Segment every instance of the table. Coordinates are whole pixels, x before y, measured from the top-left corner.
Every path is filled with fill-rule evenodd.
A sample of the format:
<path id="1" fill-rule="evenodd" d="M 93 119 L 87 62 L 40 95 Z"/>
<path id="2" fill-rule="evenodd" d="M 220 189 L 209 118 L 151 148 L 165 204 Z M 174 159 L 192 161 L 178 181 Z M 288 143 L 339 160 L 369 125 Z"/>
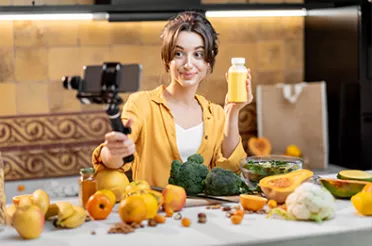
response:
<path id="1" fill-rule="evenodd" d="M 21 240 L 14 228 L 7 228 L 0 236 L 1 246 L 25 245 L 46 246 L 76 246 L 86 244 L 90 246 L 107 245 L 113 246 L 120 245 L 175 245 L 179 246 L 188 245 L 261 245 L 328 245 L 369 245 L 372 240 L 372 217 L 359 216 L 349 200 L 336 200 L 337 211 L 334 218 L 319 224 L 312 222 L 286 221 L 277 219 L 267 219 L 266 215 L 254 214 L 245 215 L 242 224 L 234 226 L 220 209 L 208 209 L 204 206 L 185 208 L 181 213 L 191 219 L 192 223 L 189 228 L 182 227 L 179 220 L 168 218 L 165 224 L 137 229 L 134 233 L 126 234 L 106 234 L 111 225 L 120 221 L 116 206 L 114 210 L 106 220 L 89 222 L 76 229 L 54 229 L 50 221 L 46 223 L 43 233 L 39 239 L 28 241 Z M 207 215 L 207 224 L 197 224 L 197 215 L 200 211 Z M 62 199 L 78 205 L 78 198 Z M 96 235 L 90 234 L 94 230 Z M 227 205 L 237 205 L 232 203 Z"/>

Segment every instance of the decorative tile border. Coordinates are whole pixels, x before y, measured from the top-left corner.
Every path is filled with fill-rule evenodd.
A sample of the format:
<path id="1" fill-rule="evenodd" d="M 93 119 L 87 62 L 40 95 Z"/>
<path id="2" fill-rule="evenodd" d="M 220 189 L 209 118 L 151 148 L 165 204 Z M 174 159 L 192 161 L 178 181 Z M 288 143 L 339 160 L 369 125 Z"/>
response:
<path id="1" fill-rule="evenodd" d="M 37 115 L 28 115 L 4 117 L 0 117 L 0 149 L 9 148 L 15 148 L 32 145 L 37 146 L 52 144 L 61 144 L 75 142 L 96 141 L 99 139 L 103 139 L 104 134 L 110 131 L 110 126 L 108 123 L 107 116 L 101 112 L 80 112 L 78 113 L 68 113 Z"/>
<path id="2" fill-rule="evenodd" d="M 56 177 L 63 176 L 75 175 L 79 173 L 80 168 L 91 166 L 91 156 L 92 152 L 103 140 L 105 134 L 111 130 L 107 116 L 104 112 L 77 112 L 75 113 L 65 113 L 42 115 L 26 115 L 18 116 L 0 117 L 0 149 L 4 163 L 5 180 L 13 180 Z"/>
<path id="3" fill-rule="evenodd" d="M 18 116 L 0 117 L 0 150 L 4 162 L 5 180 L 15 180 L 45 178 L 74 175 L 79 173 L 80 168 L 91 166 L 91 156 L 92 152 L 103 140 L 105 134 L 111 130 L 111 128 L 105 112 L 78 112 L 76 113 L 65 113 L 42 115 L 26 115 Z M 257 134 L 255 106 L 253 103 L 244 108 L 241 113 L 239 119 L 239 128 L 244 147 L 247 151 L 247 142 L 250 137 Z"/>

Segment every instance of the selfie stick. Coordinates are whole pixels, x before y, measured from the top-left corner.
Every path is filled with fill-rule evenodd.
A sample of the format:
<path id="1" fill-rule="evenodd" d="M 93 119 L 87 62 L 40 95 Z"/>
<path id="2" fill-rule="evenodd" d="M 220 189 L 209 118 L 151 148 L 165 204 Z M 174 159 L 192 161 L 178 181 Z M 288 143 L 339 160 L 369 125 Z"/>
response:
<path id="1" fill-rule="evenodd" d="M 121 120 L 121 117 L 119 105 L 118 103 L 112 103 L 107 105 L 106 113 L 107 113 L 113 130 L 119 132 L 121 132 L 127 135 L 131 133 L 131 128 L 127 127 L 124 126 Z M 124 163 L 132 162 L 134 160 L 134 156 L 132 155 L 128 156 L 123 158 Z"/>

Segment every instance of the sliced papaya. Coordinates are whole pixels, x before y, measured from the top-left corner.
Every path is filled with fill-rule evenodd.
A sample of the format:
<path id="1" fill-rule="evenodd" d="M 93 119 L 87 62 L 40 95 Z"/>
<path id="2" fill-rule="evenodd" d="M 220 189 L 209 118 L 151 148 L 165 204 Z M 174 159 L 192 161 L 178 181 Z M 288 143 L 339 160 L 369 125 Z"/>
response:
<path id="1" fill-rule="evenodd" d="M 334 197 L 344 199 L 349 199 L 354 195 L 363 190 L 363 188 L 370 183 L 365 181 L 349 180 L 336 179 L 326 178 L 320 178 L 319 180 L 323 187 L 327 189 Z"/>
<path id="2" fill-rule="evenodd" d="M 360 170 L 342 170 L 344 171 L 340 171 L 337 176 L 338 179 L 349 180 L 355 180 L 372 182 L 372 173 L 370 173 Z"/>

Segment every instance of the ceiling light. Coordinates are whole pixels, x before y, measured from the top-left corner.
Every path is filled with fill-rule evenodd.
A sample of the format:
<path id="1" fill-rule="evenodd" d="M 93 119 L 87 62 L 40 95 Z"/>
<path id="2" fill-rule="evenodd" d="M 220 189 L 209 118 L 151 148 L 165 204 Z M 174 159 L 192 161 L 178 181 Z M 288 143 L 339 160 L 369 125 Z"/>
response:
<path id="1" fill-rule="evenodd" d="M 270 17 L 291 16 L 306 16 L 308 12 L 304 9 L 300 9 L 302 10 L 247 10 L 225 11 L 206 11 L 206 17 L 210 18 L 227 17 Z"/>

